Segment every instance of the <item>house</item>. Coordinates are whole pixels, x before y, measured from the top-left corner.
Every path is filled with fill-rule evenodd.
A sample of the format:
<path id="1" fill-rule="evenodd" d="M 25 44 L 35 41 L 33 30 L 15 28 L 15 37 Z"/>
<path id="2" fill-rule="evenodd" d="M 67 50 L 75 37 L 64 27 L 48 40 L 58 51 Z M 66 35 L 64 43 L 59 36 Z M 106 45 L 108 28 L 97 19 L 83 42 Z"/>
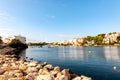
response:
<path id="1" fill-rule="evenodd" d="M 10 36 L 8 37 L 3 39 L 3 42 L 7 44 L 11 42 L 13 39 L 17 39 L 23 43 L 25 44 L 26 42 L 26 37 L 24 37 L 20 35 L 16 36 L 12 37 L 14 36 Z"/>
<path id="2" fill-rule="evenodd" d="M 8 37 L 3 39 L 3 42 L 7 44 L 11 42 L 13 38 L 14 40 L 14 37 L 9 37 L 11 36 Z"/>

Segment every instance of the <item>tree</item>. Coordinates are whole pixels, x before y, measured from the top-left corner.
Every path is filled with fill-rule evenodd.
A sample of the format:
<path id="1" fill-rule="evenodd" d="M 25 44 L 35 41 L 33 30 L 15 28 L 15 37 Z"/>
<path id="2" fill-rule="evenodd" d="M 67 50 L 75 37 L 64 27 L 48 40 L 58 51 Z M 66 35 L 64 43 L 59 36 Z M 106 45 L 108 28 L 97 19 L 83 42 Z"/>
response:
<path id="1" fill-rule="evenodd" d="M 14 48 L 21 48 L 24 49 L 29 47 L 27 45 L 22 43 L 22 42 L 17 39 L 13 39 L 8 45 Z"/>
<path id="2" fill-rule="evenodd" d="M 105 34 L 98 34 L 98 36 L 100 36 L 104 38 L 105 36 Z"/>
<path id="3" fill-rule="evenodd" d="M 116 32 L 113 32 L 113 34 L 116 34 Z"/>
<path id="4" fill-rule="evenodd" d="M 112 33 L 109 33 L 110 36 Z"/>
<path id="5" fill-rule="evenodd" d="M 85 38 L 83 38 L 83 42 L 80 44 L 83 45 L 87 44 L 87 39 Z"/>
<path id="6" fill-rule="evenodd" d="M 98 35 L 94 37 L 94 44 L 101 45 L 103 45 L 103 43 L 104 45 L 103 40 L 105 36 L 105 34 L 98 34 Z"/>

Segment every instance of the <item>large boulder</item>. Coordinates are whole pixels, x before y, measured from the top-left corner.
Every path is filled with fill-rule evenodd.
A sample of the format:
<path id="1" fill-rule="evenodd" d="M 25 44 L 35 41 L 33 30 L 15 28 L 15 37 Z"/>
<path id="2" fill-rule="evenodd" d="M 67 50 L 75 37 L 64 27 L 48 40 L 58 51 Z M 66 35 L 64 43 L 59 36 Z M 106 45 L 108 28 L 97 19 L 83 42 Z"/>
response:
<path id="1" fill-rule="evenodd" d="M 39 63 L 36 67 L 37 69 L 41 69 L 42 67 L 41 63 L 40 65 Z"/>
<path id="2" fill-rule="evenodd" d="M 55 69 L 49 72 L 54 76 L 58 74 L 57 73 L 61 72 L 60 71 L 60 67 L 57 66 L 53 68 Z"/>
<path id="3" fill-rule="evenodd" d="M 54 71 L 60 72 L 60 68 L 61 67 L 58 66 L 54 67 Z"/>
<path id="4" fill-rule="evenodd" d="M 18 77 L 23 77 L 23 73 L 19 70 L 8 70 L 10 71 L 6 71 L 4 74 L 4 76 L 8 76 L 6 77 L 11 78 L 17 77 L 20 78 Z"/>
<path id="5" fill-rule="evenodd" d="M 19 67 L 20 70 L 24 72 L 25 72 L 25 70 L 29 67 L 24 64 L 20 64 Z"/>
<path id="6" fill-rule="evenodd" d="M 6 70 L 0 69 L 0 75 L 4 73 L 5 71 Z"/>
<path id="7" fill-rule="evenodd" d="M 46 68 L 51 70 L 52 68 L 53 70 L 53 66 L 50 64 L 48 64 L 44 66 Z"/>
<path id="8" fill-rule="evenodd" d="M 40 75 L 38 76 L 37 76 L 35 80 L 55 80 L 53 79 L 55 78 L 50 75 Z"/>
<path id="9" fill-rule="evenodd" d="M 35 67 L 28 67 L 25 72 L 28 74 L 29 73 L 34 72 L 38 72 L 38 69 Z"/>
<path id="10" fill-rule="evenodd" d="M 34 80 L 38 74 L 37 72 L 32 72 L 34 73 L 29 73 L 29 74 L 25 76 L 25 80 Z"/>
<path id="11" fill-rule="evenodd" d="M 64 75 L 63 75 L 56 77 L 55 80 L 71 80 L 67 78 L 69 77 L 65 75 Z"/>
<path id="12" fill-rule="evenodd" d="M 70 80 L 71 77 L 70 76 L 69 69 L 63 69 L 61 72 L 62 74 L 68 77 L 68 80 Z"/>
<path id="13" fill-rule="evenodd" d="M 46 69 L 40 69 L 39 72 L 40 75 L 49 75 L 51 73 Z"/>
<path id="14" fill-rule="evenodd" d="M 82 80 L 82 78 L 78 76 L 79 77 L 75 77 L 74 79 L 71 80 Z"/>
<path id="15" fill-rule="evenodd" d="M 81 75 L 81 79 L 84 80 L 93 80 L 91 78 L 83 75 Z"/>
<path id="16" fill-rule="evenodd" d="M 39 63 L 35 61 L 31 61 L 28 65 L 28 66 L 33 67 L 37 66 L 38 64 Z"/>

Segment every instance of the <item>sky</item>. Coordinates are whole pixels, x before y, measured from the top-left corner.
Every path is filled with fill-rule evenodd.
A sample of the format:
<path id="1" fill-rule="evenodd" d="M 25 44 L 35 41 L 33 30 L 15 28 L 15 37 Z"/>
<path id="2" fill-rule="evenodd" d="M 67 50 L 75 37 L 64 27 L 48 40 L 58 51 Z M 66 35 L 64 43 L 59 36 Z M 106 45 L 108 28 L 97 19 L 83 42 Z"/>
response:
<path id="1" fill-rule="evenodd" d="M 27 38 L 27 42 L 53 42 L 71 39 L 71 38 L 84 37 L 89 35 L 90 36 L 94 36 L 101 33 L 118 32 L 120 32 L 120 0 L 0 0 L 0 36 L 5 36 L 3 37 L 17 35 L 21 34 L 21 35 L 26 37 Z"/>

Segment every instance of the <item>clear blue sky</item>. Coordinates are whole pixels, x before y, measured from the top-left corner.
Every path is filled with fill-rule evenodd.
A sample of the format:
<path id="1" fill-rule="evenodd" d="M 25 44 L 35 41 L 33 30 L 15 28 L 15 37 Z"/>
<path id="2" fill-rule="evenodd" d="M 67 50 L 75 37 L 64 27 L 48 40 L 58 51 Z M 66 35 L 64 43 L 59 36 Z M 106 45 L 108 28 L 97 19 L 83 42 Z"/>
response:
<path id="1" fill-rule="evenodd" d="M 59 41 L 64 40 L 76 37 L 83 37 L 89 35 L 93 36 L 94 35 L 98 35 L 96 34 L 103 33 L 116 32 L 120 32 L 120 0 L 0 0 L 0 35 L 5 35 L 3 36 L 10 35 L 16 35 L 20 34 L 27 37 L 27 41 L 35 41 L 33 42 L 40 41 L 50 41 L 48 42 Z"/>

